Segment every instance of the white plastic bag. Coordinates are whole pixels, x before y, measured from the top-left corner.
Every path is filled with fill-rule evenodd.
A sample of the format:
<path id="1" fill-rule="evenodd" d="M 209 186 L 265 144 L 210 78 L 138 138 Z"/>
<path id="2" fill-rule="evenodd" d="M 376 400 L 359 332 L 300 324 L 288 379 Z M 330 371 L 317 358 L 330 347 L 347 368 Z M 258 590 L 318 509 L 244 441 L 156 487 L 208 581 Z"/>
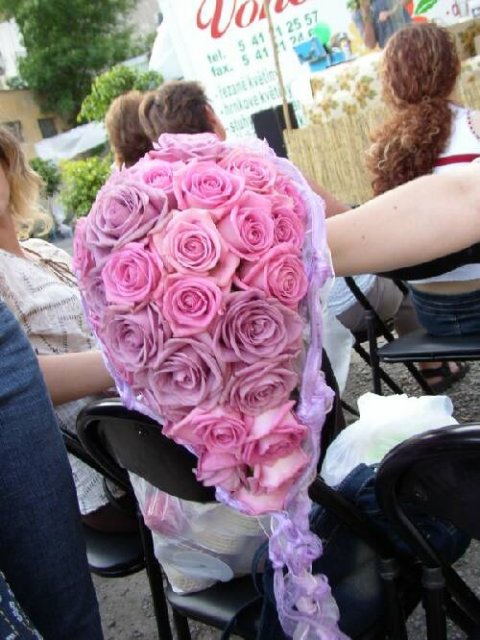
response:
<path id="1" fill-rule="evenodd" d="M 358 399 L 360 418 L 342 431 L 328 447 L 321 471 L 322 477 L 329 486 L 337 486 L 351 470 L 361 463 L 370 464 L 380 462 L 387 452 L 404 440 L 412 436 L 434 428 L 458 423 L 452 416 L 453 406 L 449 396 L 435 396 L 409 397 L 404 395 L 381 396 L 371 393 L 366 393 Z"/>
<path id="2" fill-rule="evenodd" d="M 266 541 L 270 528 L 270 516 L 250 516 L 244 515 L 225 505 L 217 502 L 202 504 L 177 498 L 157 489 L 135 474 L 130 473 L 130 478 L 146 524 L 152 531 L 155 554 L 162 566 L 174 591 L 181 593 L 203 590 L 218 581 L 228 581 L 234 577 L 250 573 L 253 558 L 260 545 Z"/>

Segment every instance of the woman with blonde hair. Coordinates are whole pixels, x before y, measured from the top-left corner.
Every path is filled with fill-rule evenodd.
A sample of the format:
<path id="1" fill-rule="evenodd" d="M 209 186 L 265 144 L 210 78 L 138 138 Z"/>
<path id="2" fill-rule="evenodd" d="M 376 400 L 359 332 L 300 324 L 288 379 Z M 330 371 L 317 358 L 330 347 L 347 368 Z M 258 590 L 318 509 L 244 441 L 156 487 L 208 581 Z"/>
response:
<path id="1" fill-rule="evenodd" d="M 456 167 L 466 166 L 480 155 L 480 112 L 473 111 L 456 102 L 454 93 L 460 70 L 460 63 L 453 38 L 448 31 L 433 24 L 415 24 L 401 30 L 390 39 L 384 51 L 381 73 L 385 100 L 391 111 L 390 117 L 372 136 L 373 144 L 368 153 L 368 165 L 373 176 L 372 185 L 376 195 L 423 175 L 433 173 L 442 175 Z M 421 324 L 433 335 L 453 335 L 480 332 L 480 265 L 475 250 L 470 250 L 462 265 L 458 266 L 455 255 L 442 261 L 440 274 L 428 264 L 401 274 L 408 279 L 414 304 Z M 461 202 L 451 210 L 451 226 L 456 226 Z"/>
<path id="2" fill-rule="evenodd" d="M 113 383 L 84 318 L 79 292 L 71 268 L 71 259 L 68 254 L 52 244 L 37 238 L 22 240 L 39 223 L 45 231 L 48 227 L 48 218 L 39 210 L 38 199 L 41 179 L 29 166 L 19 143 L 9 131 L 0 127 L 0 296 L 20 322 L 38 357 L 56 412 L 60 427 L 74 433 L 77 413 L 91 398 L 108 390 Z M 130 529 L 132 522 L 108 503 L 102 476 L 76 458 L 70 456 L 80 509 L 85 523 L 100 529 Z"/>

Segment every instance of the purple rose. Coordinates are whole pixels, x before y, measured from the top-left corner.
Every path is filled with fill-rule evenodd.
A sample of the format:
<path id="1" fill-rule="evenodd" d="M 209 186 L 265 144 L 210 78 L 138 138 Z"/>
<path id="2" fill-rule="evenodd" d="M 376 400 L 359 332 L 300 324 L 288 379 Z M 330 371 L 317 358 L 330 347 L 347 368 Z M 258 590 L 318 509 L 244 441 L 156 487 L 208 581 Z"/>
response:
<path id="1" fill-rule="evenodd" d="M 92 253 L 89 249 L 86 242 L 86 229 L 88 225 L 88 219 L 84 217 L 77 220 L 75 226 L 75 232 L 73 244 L 74 257 L 73 258 L 73 270 L 76 276 L 79 281 L 84 281 L 89 273 L 95 266 L 95 261 Z"/>
<path id="2" fill-rule="evenodd" d="M 291 358 L 282 356 L 269 361 L 259 361 L 249 366 L 234 365 L 233 370 L 222 395 L 222 402 L 230 406 L 237 411 L 250 415 L 256 415 L 273 408 L 288 401 L 291 393 L 298 383 L 298 376 L 293 370 Z"/>
<path id="3" fill-rule="evenodd" d="M 145 367 L 154 368 L 159 360 L 165 341 L 171 337 L 171 332 L 154 304 L 150 304 L 135 312 L 129 308 L 114 306 L 108 307 L 104 315 L 105 320 L 103 329 L 100 333 L 100 337 L 108 352 L 108 356 L 116 367 L 120 366 L 133 374 L 141 372 Z"/>
<path id="4" fill-rule="evenodd" d="M 163 290 L 165 272 L 163 264 L 159 256 L 140 243 L 133 242 L 112 253 L 103 266 L 102 273 L 107 301 L 112 304 L 131 305 L 146 303 L 150 300 L 159 298 Z"/>
<path id="5" fill-rule="evenodd" d="M 89 272 L 88 276 L 82 284 L 81 289 L 87 312 L 87 317 L 92 328 L 97 333 L 102 326 L 102 321 L 105 309 L 107 305 L 105 290 L 105 286 L 103 280 L 101 268 L 97 268 Z"/>
<path id="6" fill-rule="evenodd" d="M 174 421 L 188 414 L 190 410 L 201 405 L 206 410 L 214 407 L 218 402 L 225 383 L 226 366 L 216 358 L 211 338 L 206 334 L 201 334 L 193 338 L 172 338 L 165 343 L 164 348 L 156 368 L 147 372 L 147 380 L 145 396 L 151 403 L 158 414 Z"/>
<path id="7" fill-rule="evenodd" d="M 294 354 L 300 349 L 303 326 L 303 321 L 297 313 L 281 304 L 275 299 L 267 296 L 264 292 L 256 290 L 241 291 L 226 295 L 224 313 L 217 324 L 214 336 L 214 342 L 222 360 L 226 362 L 244 362 L 252 364 L 258 361 L 288 353 Z"/>
<path id="8" fill-rule="evenodd" d="M 89 215 L 89 224 L 86 231 L 86 240 L 93 248 L 97 262 L 105 258 L 110 248 L 118 248 L 132 241 L 143 239 L 147 233 L 162 217 L 166 216 L 168 209 L 168 197 L 162 190 L 152 188 L 138 179 L 134 179 L 131 174 L 120 183 L 118 179 L 107 182 L 99 193 Z"/>

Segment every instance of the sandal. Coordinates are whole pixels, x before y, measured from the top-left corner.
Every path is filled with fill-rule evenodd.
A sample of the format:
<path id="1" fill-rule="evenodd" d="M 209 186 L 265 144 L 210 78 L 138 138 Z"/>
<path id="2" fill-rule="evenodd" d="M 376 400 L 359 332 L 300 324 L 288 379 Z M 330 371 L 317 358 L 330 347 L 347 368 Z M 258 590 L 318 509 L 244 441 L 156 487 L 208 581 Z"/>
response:
<path id="1" fill-rule="evenodd" d="M 437 395 L 442 393 L 452 386 L 453 383 L 463 378 L 469 369 L 468 363 L 463 363 L 455 362 L 454 364 L 459 368 L 453 373 L 450 368 L 449 362 L 443 361 L 440 367 L 435 368 L 423 369 L 421 372 L 423 376 L 432 389 Z M 428 381 L 436 378 L 441 376 L 441 380 L 433 384 Z"/>

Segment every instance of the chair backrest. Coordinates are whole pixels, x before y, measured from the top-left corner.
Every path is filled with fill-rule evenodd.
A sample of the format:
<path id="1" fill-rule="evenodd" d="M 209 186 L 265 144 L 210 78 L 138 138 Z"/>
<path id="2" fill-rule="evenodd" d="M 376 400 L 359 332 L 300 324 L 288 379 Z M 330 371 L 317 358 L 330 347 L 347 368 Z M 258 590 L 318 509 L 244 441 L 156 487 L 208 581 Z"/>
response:
<path id="1" fill-rule="evenodd" d="M 193 470 L 198 462 L 194 455 L 162 434 L 161 425 L 141 413 L 126 409 L 118 398 L 98 400 L 83 409 L 77 418 L 77 429 L 80 441 L 91 456 L 123 486 L 129 486 L 127 469 L 143 478 L 162 491 L 182 499 L 203 503 L 215 501 L 215 489 L 204 486 L 196 480 Z"/>
<path id="2" fill-rule="evenodd" d="M 479 513 L 480 493 L 480 422 L 461 425 L 454 425 L 429 431 L 411 438 L 394 448 L 383 460 L 378 470 L 376 488 L 380 504 L 387 515 L 391 514 L 399 502 L 415 506 L 423 513 L 443 518 L 451 522 L 473 538 L 480 539 L 480 517 Z"/>

